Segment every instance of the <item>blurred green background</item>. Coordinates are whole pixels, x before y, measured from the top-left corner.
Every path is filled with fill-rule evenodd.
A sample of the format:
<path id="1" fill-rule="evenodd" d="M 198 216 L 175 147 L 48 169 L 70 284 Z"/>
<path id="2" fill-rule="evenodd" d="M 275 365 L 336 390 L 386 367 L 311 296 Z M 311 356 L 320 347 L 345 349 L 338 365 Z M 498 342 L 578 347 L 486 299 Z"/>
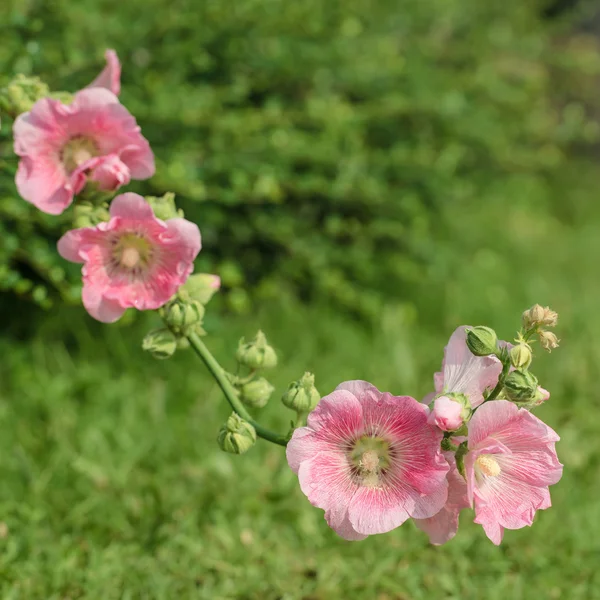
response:
<path id="1" fill-rule="evenodd" d="M 40 76 L 55 89 L 76 90 L 90 82 L 102 67 L 104 48 L 115 48 L 123 63 L 123 102 L 137 118 L 157 157 L 157 177 L 130 187 L 145 194 L 177 193 L 179 204 L 202 229 L 204 247 L 196 268 L 222 275 L 225 289 L 210 305 L 206 321 L 207 343 L 226 367 L 231 367 L 238 338 L 263 328 L 279 352 L 281 367 L 270 377 L 280 393 L 306 370 L 314 371 L 323 394 L 345 379 L 365 378 L 385 390 L 420 397 L 430 391 L 448 337 L 458 324 L 489 324 L 505 339 L 514 335 L 522 310 L 537 301 L 558 310 L 561 348 L 548 357 L 537 350 L 535 371 L 553 398 L 536 413 L 562 435 L 558 450 L 566 470 L 562 481 L 552 489 L 554 508 L 541 513 L 532 529 L 507 532 L 502 547 L 493 547 L 466 511 L 458 537 L 436 549 L 411 524 L 357 544 L 338 539 L 302 495 L 280 449 L 261 442 L 244 458 L 222 454 L 213 441 L 228 412 L 218 390 L 197 359 L 183 351 L 164 363 L 143 354 L 139 345 L 154 316 L 128 317 L 112 327 L 95 324 L 73 300 L 79 271 L 57 257 L 54 244 L 69 220 L 41 215 L 15 195 L 9 119 L 3 117 L 0 135 L 0 592 L 6 599 L 344 599 L 407 600 L 457 598 L 589 600 L 600 597 L 600 446 L 597 385 L 600 360 L 599 272 L 600 46 L 595 3 L 456 0 L 298 0 L 128 0 L 4 0 L 0 12 L 0 86 L 17 73 Z M 283 430 L 289 415 L 275 397 L 260 419 Z"/>

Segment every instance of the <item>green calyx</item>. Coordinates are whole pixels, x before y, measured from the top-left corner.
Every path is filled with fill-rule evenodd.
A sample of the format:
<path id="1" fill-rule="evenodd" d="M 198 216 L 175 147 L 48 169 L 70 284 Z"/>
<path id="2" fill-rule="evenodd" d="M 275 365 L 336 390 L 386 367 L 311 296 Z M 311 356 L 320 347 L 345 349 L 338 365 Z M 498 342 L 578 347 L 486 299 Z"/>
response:
<path id="1" fill-rule="evenodd" d="M 263 408 L 268 402 L 275 388 L 263 377 L 260 377 L 241 386 L 240 391 L 240 400 L 247 406 L 251 408 Z"/>
<path id="2" fill-rule="evenodd" d="M 37 101 L 50 95 L 49 87 L 37 77 L 30 77 L 19 74 L 5 87 L 0 90 L 0 108 L 15 118 L 20 114 L 29 111 Z"/>
<path id="3" fill-rule="evenodd" d="M 166 359 L 172 356 L 176 351 L 178 342 L 177 337 L 167 328 L 152 330 L 145 336 L 142 343 L 142 347 L 144 351 L 148 351 L 154 358 L 161 359 Z"/>
<path id="4" fill-rule="evenodd" d="M 162 196 L 158 197 L 154 196 L 146 196 L 145 199 L 150 205 L 156 217 L 164 221 L 174 218 L 182 218 L 184 215 L 183 211 L 177 208 L 175 202 L 175 194 L 171 192 L 167 192 Z"/>
<path id="5" fill-rule="evenodd" d="M 191 300 L 199 302 L 203 305 L 206 305 L 212 297 L 220 288 L 220 278 L 216 275 L 204 273 L 199 273 L 189 276 L 186 282 L 178 291 L 178 297 L 183 300 Z"/>
<path id="6" fill-rule="evenodd" d="M 234 454 L 242 454 L 248 451 L 256 442 L 257 436 L 254 427 L 235 413 L 232 413 L 219 432 L 217 439 L 219 446 L 223 451 Z"/>
<path id="7" fill-rule="evenodd" d="M 505 379 L 503 392 L 506 398 L 516 403 L 526 403 L 531 402 L 535 398 L 538 391 L 538 380 L 531 372 L 517 369 L 511 372 Z"/>
<path id="8" fill-rule="evenodd" d="M 469 349 L 474 356 L 488 356 L 497 353 L 497 345 L 498 339 L 495 330 L 485 326 L 477 326 L 467 331 L 467 337 L 466 342 Z"/>
<path id="9" fill-rule="evenodd" d="M 282 403 L 289 408 L 301 414 L 307 414 L 315 408 L 320 399 L 320 395 L 314 384 L 314 374 L 307 372 L 299 380 L 290 384 L 287 390 L 282 397 Z"/>
<path id="10" fill-rule="evenodd" d="M 245 342 L 244 337 L 240 340 L 236 354 L 236 359 L 240 365 L 246 366 L 252 370 L 274 368 L 277 364 L 277 356 L 274 349 L 268 344 L 265 336 L 260 330 L 251 342 Z"/>
<path id="11" fill-rule="evenodd" d="M 175 333 L 186 335 L 189 330 L 194 329 L 201 326 L 205 311 L 204 307 L 201 303 L 194 301 L 184 302 L 176 298 L 163 307 L 159 311 L 165 322 Z"/>

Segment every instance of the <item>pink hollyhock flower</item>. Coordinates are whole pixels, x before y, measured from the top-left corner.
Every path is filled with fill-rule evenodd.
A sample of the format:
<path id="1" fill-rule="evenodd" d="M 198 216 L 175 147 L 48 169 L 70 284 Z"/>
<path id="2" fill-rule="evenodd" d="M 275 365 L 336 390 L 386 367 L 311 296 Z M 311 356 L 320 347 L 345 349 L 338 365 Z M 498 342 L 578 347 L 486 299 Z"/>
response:
<path id="1" fill-rule="evenodd" d="M 447 396 L 441 396 L 435 399 L 433 409 L 428 418 L 429 423 L 438 427 L 443 431 L 457 431 L 463 424 L 463 406 L 457 401 Z"/>
<path id="2" fill-rule="evenodd" d="M 117 96 L 120 94 L 121 86 L 120 80 L 121 74 L 121 65 L 115 50 L 107 49 L 105 53 L 106 65 L 105 67 L 92 83 L 90 83 L 86 88 L 91 88 L 98 87 L 107 89 Z"/>
<path id="3" fill-rule="evenodd" d="M 341 384 L 335 391 L 322 399 L 308 418 L 308 426 L 296 429 L 287 447 L 287 460 L 292 470 L 298 474 L 301 489 L 313 505 L 324 509 L 327 522 L 342 538 L 357 541 L 371 534 L 384 533 L 397 527 L 410 517 L 423 518 L 431 517 L 441 509 L 447 498 L 446 474 L 449 467 L 440 450 L 441 432 L 427 423 L 428 409 L 409 396 L 396 397 L 379 391 L 369 383 L 362 381 L 350 381 Z"/>
<path id="4" fill-rule="evenodd" d="M 557 458 L 554 443 L 560 439 L 553 430 L 528 411 L 506 400 L 498 400 L 483 404 L 477 409 L 469 423 L 468 445 L 469 451 L 464 460 L 469 501 L 475 508 L 475 522 L 482 525 L 488 538 L 496 545 L 500 544 L 505 529 L 518 529 L 532 524 L 536 510 L 551 507 L 551 501 L 548 486 L 558 482 L 562 474 L 562 467 Z"/>
<path id="5" fill-rule="evenodd" d="M 459 514 L 461 510 L 470 506 L 467 493 L 467 486 L 465 480 L 457 470 L 454 452 L 445 452 L 444 456 L 449 463 L 450 469 L 447 476 L 448 484 L 448 496 L 447 501 L 443 508 L 435 515 L 426 519 L 415 519 L 414 521 L 417 527 L 428 534 L 431 543 L 435 545 L 441 545 L 452 539 L 457 533 L 459 522 Z"/>
<path id="6" fill-rule="evenodd" d="M 193 262 L 201 247 L 200 233 L 196 225 L 182 218 L 175 218 L 164 222 L 155 217 L 151 208 L 144 198 L 134 193 L 118 195 L 112 202 L 110 208 L 110 220 L 95 227 L 78 229 L 67 232 L 58 242 L 58 251 L 63 258 L 73 262 L 83 263 L 83 287 L 82 298 L 84 306 L 91 316 L 102 322 L 113 322 L 119 319 L 128 306 L 143 310 L 156 309 L 165 304 L 185 281 L 193 269 Z"/>
<path id="7" fill-rule="evenodd" d="M 423 401 L 428 404 L 436 394 L 445 393 L 461 393 L 467 396 L 473 408 L 478 406 L 484 401 L 483 392 L 488 388 L 492 388 L 496 385 L 502 369 L 502 363 L 495 357 L 478 357 L 472 354 L 466 344 L 466 334 L 467 326 L 461 326 L 454 331 L 444 352 L 444 359 L 442 365 L 442 372 L 434 373 L 434 382 L 436 393 L 428 395 Z"/>
<path id="8" fill-rule="evenodd" d="M 147 140 L 142 136 L 134 118 L 109 90 L 97 87 L 83 90 L 75 94 L 73 102 L 67 106 L 58 100 L 47 98 L 39 100 L 29 112 L 21 114 L 14 123 L 15 153 L 21 157 L 16 177 L 17 188 L 21 196 L 44 212 L 51 214 L 60 214 L 71 204 L 73 197 L 83 189 L 89 179 L 96 182 L 100 189 L 113 190 L 133 179 L 146 179 L 154 174 L 154 157 Z"/>

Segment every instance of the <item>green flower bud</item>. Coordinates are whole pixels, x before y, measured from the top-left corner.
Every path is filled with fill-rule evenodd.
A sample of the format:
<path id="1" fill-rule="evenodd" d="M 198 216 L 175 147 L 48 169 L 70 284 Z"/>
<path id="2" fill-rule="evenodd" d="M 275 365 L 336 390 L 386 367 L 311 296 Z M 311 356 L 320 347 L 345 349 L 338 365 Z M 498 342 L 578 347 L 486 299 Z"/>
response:
<path id="1" fill-rule="evenodd" d="M 245 421 L 236 413 L 232 413 L 220 431 L 217 439 L 219 446 L 223 451 L 235 454 L 242 454 L 249 450 L 255 443 L 257 438 L 255 429 L 252 425 Z"/>
<path id="2" fill-rule="evenodd" d="M 181 331 L 195 324 L 201 323 L 205 311 L 203 305 L 196 301 L 188 302 L 176 301 L 171 302 L 164 307 L 162 313 L 167 324 L 174 329 Z"/>
<path id="3" fill-rule="evenodd" d="M 467 345 L 472 354 L 476 356 L 486 356 L 497 353 L 497 336 L 494 330 L 485 326 L 477 326 L 467 331 Z"/>
<path id="4" fill-rule="evenodd" d="M 184 299 L 188 298 L 199 302 L 205 306 L 215 293 L 220 289 L 221 283 L 219 276 L 211 274 L 201 273 L 190 275 L 182 287 L 178 290 L 178 296 Z"/>
<path id="5" fill-rule="evenodd" d="M 144 338 L 142 344 L 143 350 L 150 352 L 154 358 L 161 359 L 165 359 L 170 357 L 175 353 L 177 346 L 177 337 L 169 330 L 164 328 L 151 331 Z"/>
<path id="6" fill-rule="evenodd" d="M 507 376 L 504 385 L 504 395 L 510 400 L 516 403 L 526 403 L 530 401 L 536 396 L 538 389 L 538 380 L 530 371 L 515 370 Z"/>
<path id="7" fill-rule="evenodd" d="M 268 402 L 272 394 L 274 388 L 265 378 L 261 377 L 253 381 L 245 384 L 241 387 L 240 394 L 241 401 L 246 405 L 252 408 L 263 408 Z"/>
<path id="8" fill-rule="evenodd" d="M 287 390 L 282 397 L 282 401 L 285 406 L 300 413 L 307 413 L 314 409 L 320 399 L 320 395 L 314 384 L 314 375 L 308 372 L 303 375 L 301 379 L 290 384 Z"/>
<path id="9" fill-rule="evenodd" d="M 101 222 L 106 222 L 111 218 L 108 209 L 104 206 L 98 206 L 88 202 L 79 202 L 75 204 L 73 212 L 73 226 L 76 228 L 93 227 L 97 225 Z"/>
<path id="10" fill-rule="evenodd" d="M 269 368 L 274 368 L 277 364 L 277 356 L 273 348 L 267 342 L 265 335 L 260 330 L 252 342 L 245 342 L 244 338 L 241 339 L 236 353 L 236 358 L 239 363 L 252 369 Z"/>
<path id="11" fill-rule="evenodd" d="M 512 347 L 510 351 L 510 357 L 511 363 L 515 369 L 527 369 L 530 365 L 532 361 L 532 353 L 531 349 L 529 345 L 525 343 L 519 343 Z"/>
<path id="12" fill-rule="evenodd" d="M 29 77 L 19 74 L 4 88 L 0 92 L 0 107 L 12 116 L 15 117 L 22 113 L 29 111 L 36 102 L 42 98 L 49 96 L 50 92 L 48 86 L 37 77 Z"/>
<path id="13" fill-rule="evenodd" d="M 146 199 L 152 208 L 154 213 L 157 218 L 165 221 L 174 218 L 184 217 L 183 211 L 177 208 L 175 202 L 175 194 L 171 192 L 167 192 L 162 197 L 146 196 Z"/>

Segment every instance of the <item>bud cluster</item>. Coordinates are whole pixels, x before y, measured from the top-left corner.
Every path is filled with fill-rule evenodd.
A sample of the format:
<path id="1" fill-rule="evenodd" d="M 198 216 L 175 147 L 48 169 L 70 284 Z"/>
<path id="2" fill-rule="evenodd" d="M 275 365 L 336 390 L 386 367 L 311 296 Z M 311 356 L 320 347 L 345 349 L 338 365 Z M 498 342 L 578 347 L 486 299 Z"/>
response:
<path id="1" fill-rule="evenodd" d="M 542 348 L 550 352 L 559 346 L 559 341 L 556 335 L 552 332 L 546 330 L 545 327 L 556 327 L 558 320 L 558 314 L 548 307 L 543 307 L 537 303 L 522 314 L 522 324 L 525 331 L 529 334 L 533 333 L 537 334 Z"/>

